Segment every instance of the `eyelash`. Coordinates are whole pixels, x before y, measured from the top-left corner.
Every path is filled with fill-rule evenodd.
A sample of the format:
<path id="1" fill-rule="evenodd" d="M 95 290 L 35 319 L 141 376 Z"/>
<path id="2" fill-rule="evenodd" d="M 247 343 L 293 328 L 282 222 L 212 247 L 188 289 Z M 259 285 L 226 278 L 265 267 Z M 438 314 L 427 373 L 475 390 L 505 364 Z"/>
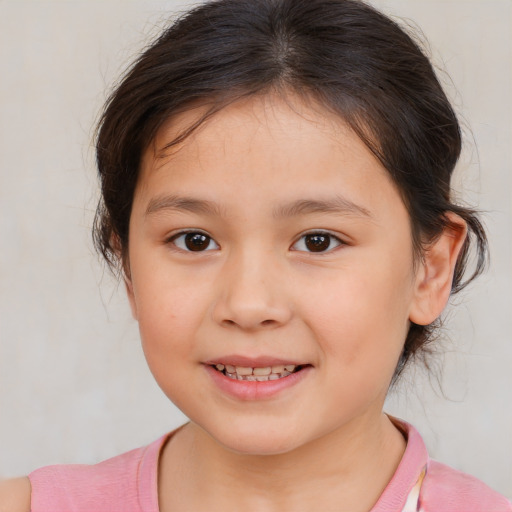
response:
<path id="1" fill-rule="evenodd" d="M 345 242 L 335 235 L 326 231 L 311 231 L 301 235 L 293 245 L 291 250 L 315 254 L 324 254 L 332 251 L 346 244 Z M 182 231 L 169 237 L 165 243 L 172 244 L 177 248 L 185 252 L 205 252 L 220 248 L 216 241 L 206 233 L 199 230 L 190 230 L 188 231 Z M 328 239 L 328 245 L 326 249 L 318 251 L 310 250 L 293 249 L 296 246 L 307 237 L 324 237 Z M 197 244 L 197 250 L 192 249 L 186 245 L 186 241 L 185 239 L 187 235 L 200 235 L 203 239 L 199 238 L 196 242 L 202 243 L 208 242 L 205 249 L 200 246 L 202 245 Z M 183 246 L 181 247 L 176 241 L 183 237 L 185 237 L 183 241 Z M 212 249 L 207 249 L 212 243 L 216 246 Z M 336 244 L 335 247 L 331 247 L 333 240 Z M 307 248 L 305 240 L 302 244 Z"/>
<path id="2" fill-rule="evenodd" d="M 186 241 L 184 240 L 185 247 L 181 247 L 175 242 L 182 237 L 186 237 L 188 235 L 199 235 L 209 240 L 207 247 L 213 242 L 216 246 L 215 248 L 219 248 L 219 245 L 206 233 L 199 230 L 189 230 L 187 231 L 182 231 L 173 235 L 166 240 L 166 244 L 172 244 L 182 251 L 187 252 L 206 252 L 206 250 L 198 250 L 196 251 L 192 249 L 186 247 Z"/>
<path id="3" fill-rule="evenodd" d="M 292 246 L 293 247 L 300 243 L 304 239 L 307 237 L 325 237 L 329 240 L 327 249 L 320 251 L 301 251 L 313 254 L 326 254 L 342 246 L 347 244 L 337 236 L 329 232 L 325 231 L 311 231 L 301 235 L 299 238 Z M 330 247 L 333 240 L 336 244 L 335 247 Z M 298 248 L 293 250 L 299 250 Z M 306 243 L 304 241 L 304 246 Z"/>

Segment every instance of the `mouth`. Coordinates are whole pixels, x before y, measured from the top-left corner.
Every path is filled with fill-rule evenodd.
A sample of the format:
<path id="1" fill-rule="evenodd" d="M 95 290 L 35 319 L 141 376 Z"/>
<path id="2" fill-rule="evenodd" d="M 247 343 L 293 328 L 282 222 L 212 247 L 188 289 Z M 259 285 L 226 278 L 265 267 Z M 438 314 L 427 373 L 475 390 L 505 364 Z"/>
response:
<path id="1" fill-rule="evenodd" d="M 271 400 L 277 397 L 284 396 L 292 389 L 301 389 L 301 382 L 307 380 L 313 369 L 312 364 L 269 356 L 249 357 L 238 355 L 227 355 L 203 363 L 214 384 L 225 394 L 232 398 L 246 402 L 250 401 Z"/>
<path id="2" fill-rule="evenodd" d="M 213 369 L 229 378 L 233 380 L 260 382 L 273 381 L 282 379 L 299 372 L 310 365 L 281 364 L 277 365 L 261 367 L 237 366 L 226 364 L 219 363 L 210 365 Z"/>

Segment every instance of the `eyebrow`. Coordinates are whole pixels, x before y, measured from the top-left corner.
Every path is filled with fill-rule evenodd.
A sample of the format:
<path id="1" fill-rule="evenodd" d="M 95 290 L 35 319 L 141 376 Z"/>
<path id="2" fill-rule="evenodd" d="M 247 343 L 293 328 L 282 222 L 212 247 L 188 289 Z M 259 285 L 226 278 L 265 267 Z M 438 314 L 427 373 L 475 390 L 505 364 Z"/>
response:
<path id="1" fill-rule="evenodd" d="M 341 196 L 336 196 L 325 200 L 305 199 L 297 200 L 274 209 L 273 214 L 274 218 L 284 218 L 304 215 L 316 213 L 329 213 L 360 216 L 372 218 L 370 211 L 363 207 Z M 151 199 L 146 209 L 146 216 L 167 210 L 182 211 L 213 216 L 222 216 L 221 209 L 218 204 L 212 201 L 185 196 L 167 195 Z"/>
<path id="2" fill-rule="evenodd" d="M 301 199 L 280 207 L 274 211 L 275 218 L 291 217 L 315 213 L 332 213 L 336 214 L 360 216 L 373 218 L 369 210 L 341 196 L 336 196 L 323 200 Z"/>
<path id="3" fill-rule="evenodd" d="M 211 201 L 184 196 L 167 195 L 151 199 L 146 209 L 146 216 L 166 210 L 183 211 L 187 211 L 193 213 L 197 213 L 215 216 L 221 216 L 220 208 L 217 204 Z"/>

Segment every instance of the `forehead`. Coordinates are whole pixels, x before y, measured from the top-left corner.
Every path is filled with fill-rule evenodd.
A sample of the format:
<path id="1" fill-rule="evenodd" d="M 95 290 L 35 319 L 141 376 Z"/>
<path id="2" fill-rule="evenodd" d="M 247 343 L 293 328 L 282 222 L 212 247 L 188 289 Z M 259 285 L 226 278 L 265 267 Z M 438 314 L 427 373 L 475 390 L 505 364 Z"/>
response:
<path id="1" fill-rule="evenodd" d="M 170 157 L 185 146 L 191 147 L 199 141 L 203 144 L 210 140 L 215 144 L 221 139 L 227 140 L 232 136 L 250 136 L 264 128 L 276 137 L 285 132 L 296 137 L 311 135 L 316 131 L 339 143 L 344 138 L 338 136 L 351 130 L 340 115 L 336 115 L 329 111 L 311 96 L 299 96 L 292 92 L 284 91 L 250 96 L 222 106 L 214 103 L 194 103 L 186 110 L 170 117 L 158 130 L 145 153 L 152 158 Z"/>
<path id="2" fill-rule="evenodd" d="M 266 194 L 266 198 L 294 200 L 335 191 L 343 195 L 347 194 L 366 203 L 361 207 L 370 210 L 373 203 L 401 199 L 388 173 L 365 145 L 343 120 L 312 100 L 305 100 L 292 95 L 268 95 L 248 98 L 229 105 L 200 123 L 207 112 L 206 107 L 193 108 L 167 121 L 158 131 L 155 138 L 144 153 L 138 189 L 150 189 L 153 194 L 165 189 L 198 193 L 215 200 L 219 199 L 221 185 L 230 185 L 238 190 L 237 194 L 256 197 L 258 191 Z M 179 143 L 174 142 L 198 123 L 197 127 Z M 390 193 L 386 196 L 382 194 L 383 186 Z"/>

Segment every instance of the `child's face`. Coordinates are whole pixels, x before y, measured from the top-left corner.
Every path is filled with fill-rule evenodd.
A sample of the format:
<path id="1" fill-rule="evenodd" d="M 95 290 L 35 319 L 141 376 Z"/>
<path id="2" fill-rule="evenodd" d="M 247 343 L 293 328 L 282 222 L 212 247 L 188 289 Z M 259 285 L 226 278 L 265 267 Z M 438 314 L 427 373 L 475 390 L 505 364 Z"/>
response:
<path id="1" fill-rule="evenodd" d="M 267 97 L 240 102 L 222 110 L 166 157 L 157 152 L 197 118 L 197 112 L 189 112 L 163 127 L 145 155 L 135 195 L 130 227 L 128 292 L 141 332 L 143 346 L 150 368 L 163 391 L 191 419 L 227 447 L 245 453 L 283 453 L 341 429 L 360 428 L 361 424 L 378 417 L 408 330 L 410 313 L 415 303 L 415 279 L 410 221 L 400 196 L 387 173 L 361 141 L 348 128 L 330 114 L 291 98 L 288 105 L 281 99 Z M 282 379 L 259 382 L 233 380 L 212 368 L 213 363 L 264 368 L 288 363 L 305 366 L 302 370 Z"/>

